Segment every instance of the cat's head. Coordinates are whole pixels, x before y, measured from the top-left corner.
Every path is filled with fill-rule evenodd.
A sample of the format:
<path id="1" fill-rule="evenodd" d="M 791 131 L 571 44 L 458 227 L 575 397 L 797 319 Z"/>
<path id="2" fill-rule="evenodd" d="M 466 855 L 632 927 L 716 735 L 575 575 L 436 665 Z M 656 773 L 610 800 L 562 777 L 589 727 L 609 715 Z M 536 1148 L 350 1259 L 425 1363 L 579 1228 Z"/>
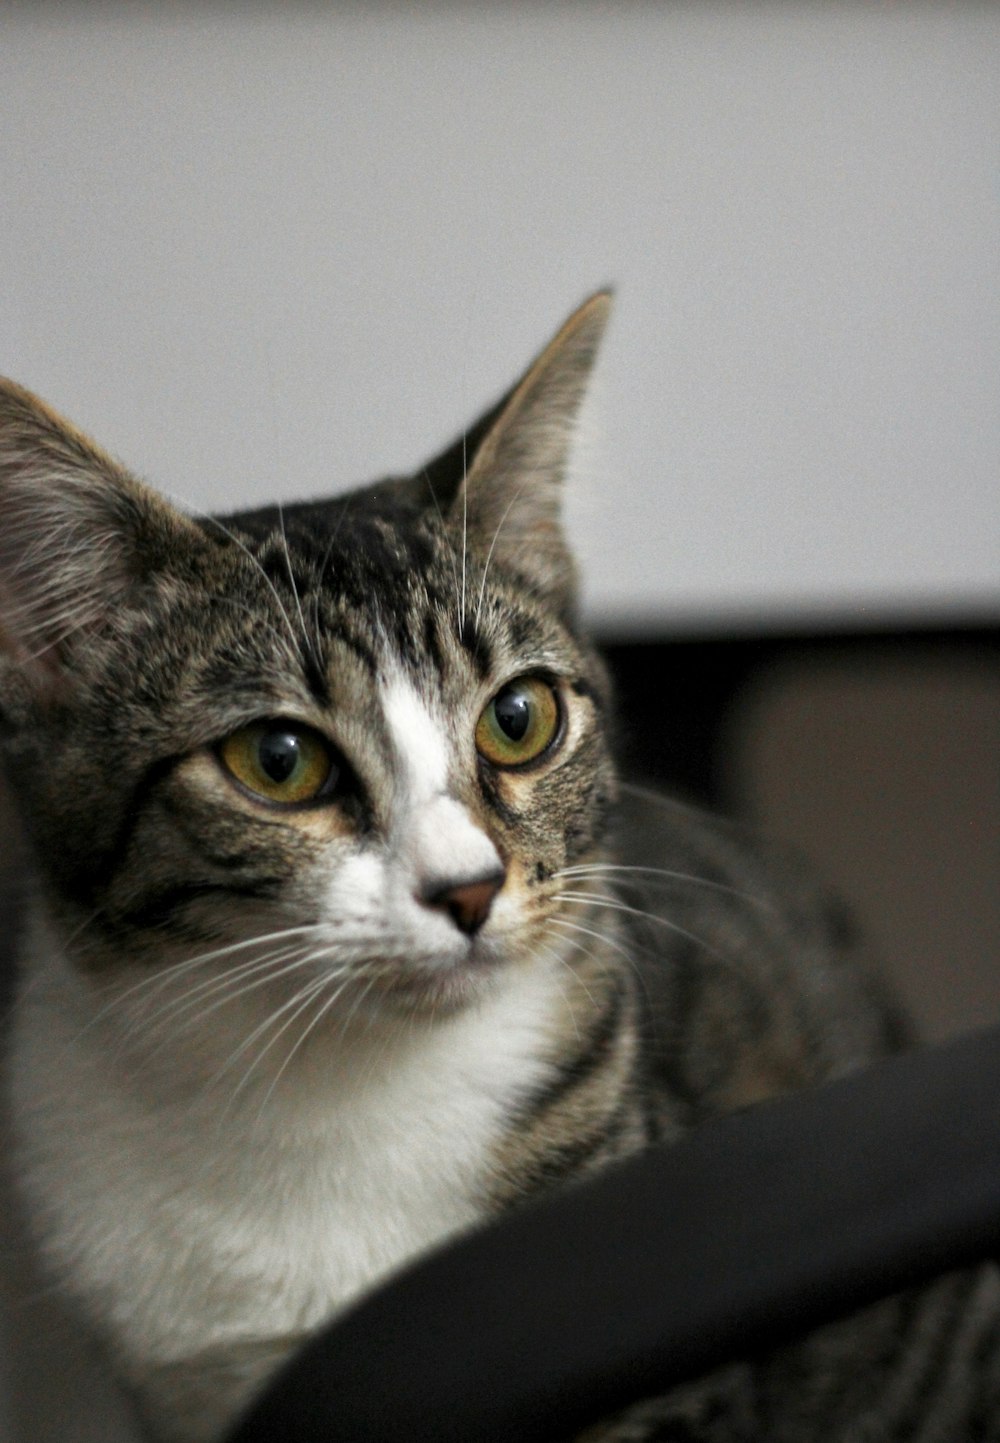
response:
<path id="1" fill-rule="evenodd" d="M 0 727 L 7 770 L 36 858 L 46 905 L 75 972 L 108 985 L 159 968 L 201 979 L 242 970 L 244 987 L 281 985 L 290 997 L 334 974 L 352 1003 L 423 1011 L 473 998 L 497 976 L 570 944 L 558 927 L 560 871 L 596 853 L 614 783 L 603 722 L 605 675 L 574 623 L 574 568 L 560 527 L 560 494 L 575 422 L 610 303 L 598 294 L 572 317 L 511 392 L 448 451 L 414 476 L 362 488 L 346 496 L 213 519 L 180 513 L 33 396 L 11 383 L 0 383 Z"/>

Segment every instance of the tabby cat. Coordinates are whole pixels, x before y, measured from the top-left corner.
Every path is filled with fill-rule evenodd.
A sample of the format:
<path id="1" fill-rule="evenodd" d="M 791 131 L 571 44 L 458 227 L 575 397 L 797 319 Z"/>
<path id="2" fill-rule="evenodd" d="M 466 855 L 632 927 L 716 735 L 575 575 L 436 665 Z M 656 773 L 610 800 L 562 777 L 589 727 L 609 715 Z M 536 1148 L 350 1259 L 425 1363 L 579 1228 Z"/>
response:
<path id="1" fill-rule="evenodd" d="M 526 1199 L 722 1113 L 859 1067 L 891 1045 L 892 1019 L 867 971 L 843 955 L 824 909 L 789 867 L 750 857 L 732 835 L 685 808 L 629 792 L 615 777 L 608 677 L 575 618 L 573 562 L 560 529 L 560 494 L 578 412 L 610 303 L 598 294 L 571 318 L 512 391 L 449 450 L 417 474 L 334 498 L 216 518 L 178 512 L 35 397 L 11 382 L 0 386 L 0 719 L 6 768 L 35 863 L 6 1071 L 16 1130 L 16 1172 L 47 1269 L 109 1355 L 154 1439 L 198 1443 L 216 1438 L 306 1333 L 415 1254 Z M 783 1438 L 960 1437 L 966 1393 L 944 1329 L 977 1280 L 949 1280 L 949 1297 L 894 1301 L 775 1360 L 735 1369 L 632 1412 L 594 1437 Z M 947 1405 L 951 1433 L 920 1430 Z"/>

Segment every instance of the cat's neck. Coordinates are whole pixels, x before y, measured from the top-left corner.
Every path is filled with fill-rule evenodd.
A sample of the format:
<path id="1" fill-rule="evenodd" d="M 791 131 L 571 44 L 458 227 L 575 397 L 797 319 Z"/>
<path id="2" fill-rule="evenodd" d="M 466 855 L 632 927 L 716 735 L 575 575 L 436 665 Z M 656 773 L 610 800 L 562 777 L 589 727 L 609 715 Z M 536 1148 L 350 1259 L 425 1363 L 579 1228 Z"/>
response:
<path id="1" fill-rule="evenodd" d="M 121 1361 L 126 1373 L 253 1334 L 277 1335 L 317 1323 L 408 1257 L 477 1221 L 488 1209 L 497 1149 L 520 1099 L 546 1084 L 553 1070 L 567 983 L 554 959 L 509 970 L 501 985 L 475 1007 L 436 1022 L 401 1018 L 396 1027 L 353 1031 L 346 1045 L 314 1048 L 306 1066 L 237 1093 L 194 1088 L 183 1053 L 174 1052 L 175 1087 L 150 1086 L 150 1070 L 129 1067 L 127 1052 L 108 1054 L 110 1013 L 95 1022 L 98 1012 L 36 915 L 29 929 L 33 982 L 18 1001 L 12 1036 L 11 1075 L 19 1133 L 16 1155 L 23 1190 L 45 1224 L 48 1260 L 71 1274 L 106 1314 L 92 1319 L 99 1332 L 124 1339 L 134 1355 Z"/>
<path id="2" fill-rule="evenodd" d="M 253 1337 L 278 1339 L 316 1325 L 406 1260 L 490 1215 L 503 1193 L 504 1145 L 523 1105 L 552 1084 L 568 1037 L 578 1039 L 591 1002 L 586 969 L 571 971 L 554 947 L 500 969 L 495 984 L 473 1005 L 436 1018 L 413 1016 L 315 1033 L 286 1067 L 278 1047 L 238 1086 L 251 1061 L 208 1084 L 199 1045 L 179 1046 L 177 1029 L 154 1056 L 154 1032 L 135 1032 L 89 977 L 71 967 L 38 906 L 29 918 L 23 949 L 30 979 L 14 1010 L 9 1067 L 18 1134 L 14 1163 L 30 1211 L 42 1224 L 48 1264 L 72 1280 L 98 1333 L 113 1342 L 118 1368 L 148 1394 L 181 1358 L 193 1359 Z M 248 1016 L 208 1017 L 215 1067 L 248 1036 Z M 176 1387 L 198 1390 L 197 1363 Z"/>

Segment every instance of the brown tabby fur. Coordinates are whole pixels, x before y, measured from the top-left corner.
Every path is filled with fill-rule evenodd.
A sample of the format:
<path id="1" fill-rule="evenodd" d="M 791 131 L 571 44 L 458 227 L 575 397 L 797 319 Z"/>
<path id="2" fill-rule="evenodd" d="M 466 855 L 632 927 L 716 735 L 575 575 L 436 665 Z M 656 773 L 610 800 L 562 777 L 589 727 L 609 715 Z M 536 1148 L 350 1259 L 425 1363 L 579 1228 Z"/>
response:
<path id="1" fill-rule="evenodd" d="M 34 856 L 34 892 L 9 1069 L 22 1184 L 47 1264 L 108 1352 L 156 1437 L 190 1443 L 216 1435 L 306 1329 L 399 1261 L 389 1255 L 341 1291 L 253 1320 L 257 1285 L 211 1245 L 197 1209 L 243 1203 L 276 1174 L 291 1208 L 314 1184 L 286 1148 L 301 1129 L 323 1128 L 330 1075 L 364 1061 L 338 1097 L 345 1106 L 396 1050 L 426 1049 L 427 1066 L 493 1006 L 502 1022 L 489 1135 L 446 1138 L 479 1097 L 444 1097 L 426 1135 L 455 1173 L 455 1216 L 404 1219 L 415 1248 L 721 1114 L 851 1071 L 895 1045 L 896 1020 L 871 972 L 843 946 L 838 916 L 787 859 L 748 849 L 735 832 L 681 806 L 622 787 L 614 770 L 608 677 L 576 619 L 574 565 L 559 527 L 559 501 L 575 418 L 608 309 L 601 295 L 579 310 L 508 397 L 424 471 L 338 498 L 217 518 L 181 515 L 20 386 L 0 385 L 0 716 L 5 764 Z M 937 1440 L 998 1436 L 997 1277 L 990 1269 L 890 1303 L 773 1358 L 731 1369 L 594 1430 L 587 1439 Z M 458 863 L 431 877 L 401 817 L 402 754 L 387 700 L 395 678 L 415 716 L 436 719 L 427 750 L 443 758 L 441 791 L 463 845 L 500 860 L 503 886 L 466 959 L 443 968 L 374 913 L 346 963 L 324 898 L 343 867 L 406 868 L 421 907 L 470 881 Z M 224 773 L 219 744 L 250 721 L 292 717 L 327 738 L 345 780 L 327 799 L 284 809 L 256 800 Z M 531 765 L 504 770 L 477 757 L 473 736 L 481 711 L 512 676 L 543 676 L 560 695 L 561 733 Z M 162 1291 L 133 1319 L 117 1299 L 130 1164 L 150 1139 L 172 1159 L 168 1215 L 155 1188 L 139 1260 L 167 1258 Z M 107 1112 L 126 1159 L 110 1193 L 76 1152 Z M 506 992 L 552 974 L 538 1017 L 501 1012 Z M 204 1274 L 214 1275 L 218 1334 L 197 1342 Z M 212 1141 L 210 1191 L 192 1163 L 203 1135 Z M 469 1177 L 461 1152 L 482 1143 Z M 269 955 L 261 937 L 285 938 Z"/>

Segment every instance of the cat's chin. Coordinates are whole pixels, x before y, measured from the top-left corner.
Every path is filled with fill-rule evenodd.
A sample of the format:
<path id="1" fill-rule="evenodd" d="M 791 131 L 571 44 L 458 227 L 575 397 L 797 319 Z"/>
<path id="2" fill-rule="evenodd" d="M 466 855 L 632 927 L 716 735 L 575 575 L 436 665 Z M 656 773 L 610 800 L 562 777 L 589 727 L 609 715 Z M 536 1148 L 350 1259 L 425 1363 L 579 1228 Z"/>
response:
<path id="1" fill-rule="evenodd" d="M 459 961 L 443 962 L 438 966 L 401 967 L 398 972 L 382 979 L 379 986 L 368 994 L 369 1006 L 382 1013 L 434 1016 L 446 1016 L 475 1005 L 496 991 L 503 968 L 498 959 L 478 955 L 478 951 L 471 951 L 467 957 Z"/>

